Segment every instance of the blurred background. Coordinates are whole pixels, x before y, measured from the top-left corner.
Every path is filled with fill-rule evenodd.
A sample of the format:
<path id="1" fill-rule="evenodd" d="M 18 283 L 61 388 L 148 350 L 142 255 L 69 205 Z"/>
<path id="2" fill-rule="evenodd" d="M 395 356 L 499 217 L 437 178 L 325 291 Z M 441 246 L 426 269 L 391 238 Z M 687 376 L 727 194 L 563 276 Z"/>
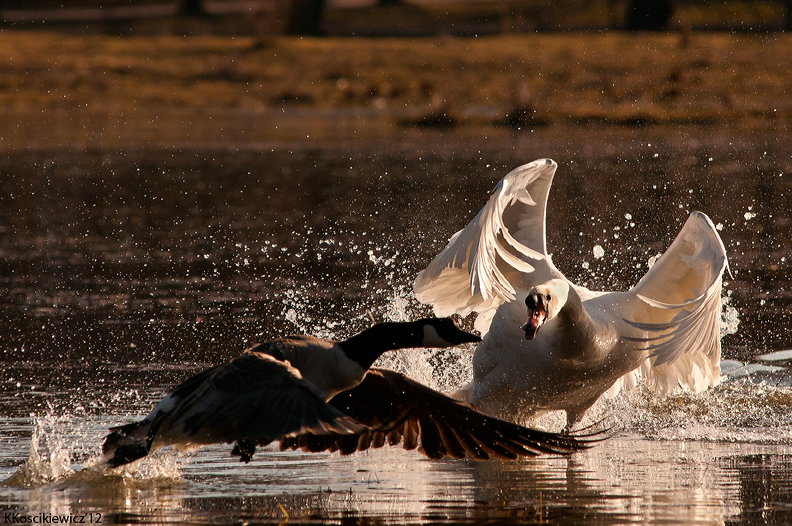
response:
<path id="1" fill-rule="evenodd" d="M 594 29 L 658 30 L 672 28 L 738 30 L 767 30 L 792 29 L 792 3 L 788 0 L 743 1 L 681 0 L 575 0 L 561 3 L 544 0 L 482 0 L 476 1 L 430 0 L 180 0 L 176 3 L 159 0 L 74 0 L 65 3 L 55 0 L 7 0 L 2 3 L 3 20 L 8 24 L 66 24 L 79 21 L 105 25 L 104 31 L 208 31 L 241 34 L 253 32 L 261 34 L 366 35 L 496 34 L 513 32 Z M 205 18 L 204 23 L 180 24 L 167 19 L 181 16 Z"/>
<path id="2" fill-rule="evenodd" d="M 576 0 L 560 4 L 544 0 L 462 2 L 446 0 L 183 0 L 179 2 L 72 0 L 6 0 L 0 3 L 0 113 L 0 149 L 52 144 L 115 146 L 139 142 L 133 135 L 166 145 L 237 140 L 248 142 L 274 137 L 305 138 L 333 123 L 331 134 L 386 134 L 395 126 L 454 127 L 460 125 L 530 127 L 564 124 L 614 123 L 623 125 L 760 122 L 786 123 L 790 117 L 789 27 L 792 20 L 792 1 L 616 0 Z M 325 126 L 308 119 L 324 117 Z M 261 124 L 265 113 L 271 125 Z"/>
<path id="3" fill-rule="evenodd" d="M 350 520 L 350 510 L 368 517 L 424 517 L 427 502 L 440 502 L 444 519 L 486 517 L 567 524 L 790 522 L 792 391 L 788 369 L 792 328 L 792 1 L 637 0 L 503 1 L 399 0 L 0 0 L 0 415 L 0 479 L 27 472 L 23 487 L 0 485 L 0 510 L 105 510 L 120 522 L 238 522 L 267 515 Z M 663 400 L 634 393 L 602 406 L 630 434 L 571 460 L 461 467 L 461 463 L 423 464 L 393 452 L 393 470 L 367 454 L 353 457 L 261 454 L 262 463 L 243 470 L 221 448 L 185 459 L 180 483 L 127 483 L 128 477 L 62 478 L 93 460 L 107 428 L 144 415 L 169 389 L 196 371 L 234 357 L 246 346 L 292 332 L 344 338 L 376 321 L 410 319 L 431 313 L 412 295 L 412 279 L 483 206 L 497 180 L 519 165 L 546 156 L 560 163 L 548 204 L 547 242 L 555 263 L 570 280 L 596 290 L 627 290 L 643 276 L 650 261 L 670 244 L 693 209 L 708 213 L 724 241 L 731 269 L 725 279 L 724 384 L 697 397 L 683 392 Z M 398 356 L 389 364 L 438 389 L 450 391 L 469 379 L 472 348 Z M 759 356 L 781 350 L 781 367 L 761 365 Z M 418 465 L 427 470 L 418 484 L 406 478 Z M 245 503 L 241 519 L 239 495 L 264 495 Z M 542 515 L 549 501 L 556 515 Z"/>
<path id="4" fill-rule="evenodd" d="M 786 125 L 790 118 L 790 35 L 791 1 L 617 0 L 577 0 L 560 4 L 543 0 L 460 2 L 445 0 L 267 0 L 97 1 L 6 0 L 0 3 L 0 113 L 0 148 L 58 145 L 115 147 L 133 143 L 171 145 L 268 140 L 272 138 L 309 139 L 324 130 L 332 136 L 387 136 L 406 126 L 443 128 L 492 126 L 525 127 L 602 123 L 635 126 L 658 124 Z"/>

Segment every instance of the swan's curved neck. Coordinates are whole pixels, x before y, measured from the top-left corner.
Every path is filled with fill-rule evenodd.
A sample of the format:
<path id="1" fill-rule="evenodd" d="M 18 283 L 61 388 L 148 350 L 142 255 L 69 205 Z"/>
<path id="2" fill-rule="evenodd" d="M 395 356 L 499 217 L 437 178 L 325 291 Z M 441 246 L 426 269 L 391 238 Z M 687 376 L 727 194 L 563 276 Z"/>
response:
<path id="1" fill-rule="evenodd" d="M 566 341 L 562 344 L 562 348 L 573 349 L 578 353 L 596 352 L 596 339 L 591 337 L 596 333 L 595 323 L 586 310 L 580 297 L 571 285 L 568 290 L 566 301 L 556 316 L 563 329 L 556 332 L 556 337 Z"/>
<path id="2" fill-rule="evenodd" d="M 421 347 L 423 342 L 424 330 L 423 324 L 419 322 L 411 323 L 380 323 L 344 341 L 338 343 L 347 357 L 367 369 L 384 353 L 390 350 L 415 347 Z"/>
<path id="3" fill-rule="evenodd" d="M 567 317 L 576 326 L 589 324 L 592 321 L 590 317 L 583 306 L 582 301 L 573 287 L 569 286 L 567 290 L 566 300 L 557 315 Z"/>

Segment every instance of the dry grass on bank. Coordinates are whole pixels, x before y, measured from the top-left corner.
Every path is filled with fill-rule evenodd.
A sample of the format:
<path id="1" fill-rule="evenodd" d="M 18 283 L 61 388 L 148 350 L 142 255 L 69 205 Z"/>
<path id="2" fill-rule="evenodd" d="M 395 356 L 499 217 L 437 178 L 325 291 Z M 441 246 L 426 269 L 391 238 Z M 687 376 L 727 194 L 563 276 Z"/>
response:
<path id="1" fill-rule="evenodd" d="M 438 37 L 417 39 L 309 38 L 277 38 L 263 43 L 250 37 L 144 37 L 78 36 L 44 32 L 19 32 L 0 31 L 0 69 L 0 111 L 84 108 L 106 111 L 169 108 L 224 108 L 247 109 L 289 107 L 321 108 L 342 107 L 445 112 L 452 116 L 495 114 L 525 122 L 696 122 L 726 119 L 792 119 L 792 35 L 782 33 L 758 34 L 630 34 L 618 32 L 567 34 L 529 34 L 479 38 Z"/>

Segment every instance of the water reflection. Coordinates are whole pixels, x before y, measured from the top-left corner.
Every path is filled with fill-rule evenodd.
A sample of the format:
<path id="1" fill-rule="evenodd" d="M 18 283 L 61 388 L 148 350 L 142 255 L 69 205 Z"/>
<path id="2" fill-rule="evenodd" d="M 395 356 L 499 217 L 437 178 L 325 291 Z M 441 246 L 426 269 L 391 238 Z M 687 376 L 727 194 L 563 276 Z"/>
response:
<path id="1" fill-rule="evenodd" d="M 0 478 L 7 479 L 28 461 L 33 479 L 0 487 L 0 509 L 60 513 L 100 511 L 118 522 L 267 522 L 376 521 L 604 523 L 640 522 L 722 524 L 736 522 L 789 521 L 792 396 L 786 371 L 744 365 L 755 355 L 788 348 L 792 320 L 790 274 L 792 141 L 784 131 L 692 129 L 599 130 L 549 128 L 531 135 L 489 130 L 457 136 L 425 132 L 399 141 L 180 150 L 144 148 L 12 152 L 0 157 L 0 361 Z M 369 318 L 396 319 L 428 313 L 408 292 L 413 277 L 482 204 L 495 182 L 515 165 L 547 155 L 560 162 L 550 200 L 548 242 L 556 264 L 571 279 L 594 289 L 624 289 L 643 275 L 649 257 L 663 251 L 693 209 L 705 211 L 721 229 L 734 276 L 726 280 L 731 305 L 741 313 L 739 333 L 724 338 L 724 357 L 737 360 L 729 382 L 700 395 L 677 394 L 661 401 L 637 391 L 600 405 L 598 415 L 616 415 L 626 434 L 569 459 L 544 457 L 513 462 L 426 461 L 414 453 L 382 450 L 348 457 L 267 451 L 247 467 L 231 460 L 223 447 L 179 457 L 167 453 L 120 475 L 90 470 L 106 428 L 143 415 L 171 387 L 203 367 L 232 358 L 245 346 L 286 332 L 305 331 L 324 336 L 345 336 L 369 325 Z M 453 350 L 390 363 L 433 386 L 448 389 L 469 377 L 469 351 Z"/>
<path id="2" fill-rule="evenodd" d="M 128 474 L 111 476 L 90 471 L 81 471 L 56 484 L 28 489 L 20 503 L 24 509 L 60 514 L 99 511 L 118 522 L 192 522 L 283 521 L 287 515 L 292 522 L 363 517 L 367 520 L 459 522 L 488 520 L 572 524 L 643 522 L 697 524 L 716 524 L 760 520 L 783 522 L 788 519 L 792 452 L 789 446 L 648 440 L 632 434 L 613 439 L 594 450 L 567 458 L 543 458 L 506 462 L 451 461 L 429 462 L 415 454 L 396 450 L 377 450 L 349 457 L 334 455 L 309 456 L 264 450 L 261 459 L 246 466 L 230 459 L 226 452 L 215 448 L 178 460 L 180 479 L 166 475 L 176 462 L 173 457 L 160 456 L 157 468 L 143 477 Z M 10 496 L 16 500 L 23 492 L 14 490 Z"/>

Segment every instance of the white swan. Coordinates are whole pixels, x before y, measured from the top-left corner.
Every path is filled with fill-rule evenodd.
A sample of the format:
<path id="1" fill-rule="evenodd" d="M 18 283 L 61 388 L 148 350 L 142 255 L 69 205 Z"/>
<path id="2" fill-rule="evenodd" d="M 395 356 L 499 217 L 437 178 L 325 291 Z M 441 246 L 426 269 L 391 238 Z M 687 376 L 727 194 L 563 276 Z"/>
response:
<path id="1" fill-rule="evenodd" d="M 547 253 L 545 235 L 547 198 L 557 163 L 543 158 L 513 170 L 497 184 L 487 204 L 467 226 L 452 237 L 444 250 L 417 276 L 413 287 L 419 301 L 433 305 L 438 316 L 477 312 L 476 328 L 486 335 L 473 356 L 473 382 L 466 392 L 470 402 L 485 413 L 511 420 L 539 415 L 550 410 L 566 410 L 568 429 L 578 422 L 604 392 L 633 387 L 643 376 L 660 396 L 679 386 L 698 392 L 718 383 L 720 374 L 720 325 L 722 273 L 728 267 L 724 246 L 708 216 L 694 211 L 673 243 L 634 288 L 626 292 L 596 292 L 570 283 L 553 264 Z"/>

